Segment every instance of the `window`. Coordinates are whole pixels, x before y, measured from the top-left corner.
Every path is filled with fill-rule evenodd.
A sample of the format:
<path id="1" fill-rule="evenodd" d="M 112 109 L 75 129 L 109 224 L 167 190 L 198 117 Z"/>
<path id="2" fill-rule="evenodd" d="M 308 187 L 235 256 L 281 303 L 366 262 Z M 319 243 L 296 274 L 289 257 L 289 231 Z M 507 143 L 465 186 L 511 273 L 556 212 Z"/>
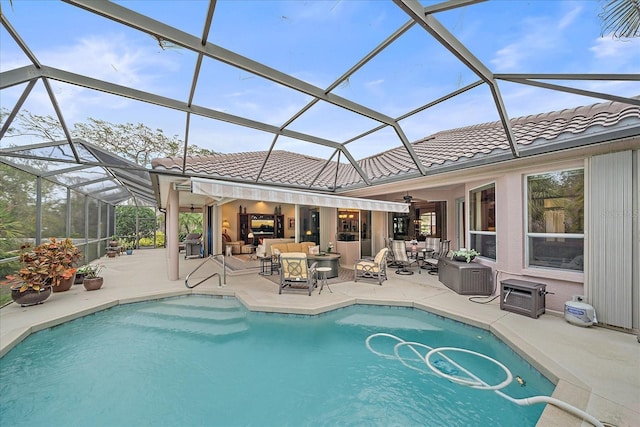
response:
<path id="1" fill-rule="evenodd" d="M 470 236 L 469 241 L 469 249 L 475 249 L 484 257 L 495 260 L 496 258 L 496 228 L 495 205 L 495 184 L 493 183 L 470 191 L 469 196 L 469 232 Z"/>
<path id="2" fill-rule="evenodd" d="M 584 245 L 584 171 L 580 169 L 527 176 L 527 236 L 528 266 L 565 269 L 583 271 Z"/>
<path id="3" fill-rule="evenodd" d="M 436 211 L 430 211 L 432 212 L 420 213 L 420 234 L 427 236 L 435 236 L 437 233 Z"/>

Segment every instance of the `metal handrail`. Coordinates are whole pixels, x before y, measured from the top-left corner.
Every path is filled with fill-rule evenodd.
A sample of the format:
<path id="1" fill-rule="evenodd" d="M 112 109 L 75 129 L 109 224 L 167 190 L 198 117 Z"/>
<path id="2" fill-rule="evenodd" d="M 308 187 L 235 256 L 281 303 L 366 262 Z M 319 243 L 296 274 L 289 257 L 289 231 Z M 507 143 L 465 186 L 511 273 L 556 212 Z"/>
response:
<path id="1" fill-rule="evenodd" d="M 226 283 L 226 260 L 223 254 L 214 254 L 209 256 L 192 271 L 186 276 L 185 282 L 185 286 L 190 289 L 192 289 L 209 279 L 215 276 L 218 276 L 218 288 L 223 286 L 221 282 L 220 275 L 218 272 L 214 273 L 191 286 L 189 283 L 190 276 L 203 266 L 205 263 L 218 257 L 222 257 L 223 279 L 224 286 Z"/>

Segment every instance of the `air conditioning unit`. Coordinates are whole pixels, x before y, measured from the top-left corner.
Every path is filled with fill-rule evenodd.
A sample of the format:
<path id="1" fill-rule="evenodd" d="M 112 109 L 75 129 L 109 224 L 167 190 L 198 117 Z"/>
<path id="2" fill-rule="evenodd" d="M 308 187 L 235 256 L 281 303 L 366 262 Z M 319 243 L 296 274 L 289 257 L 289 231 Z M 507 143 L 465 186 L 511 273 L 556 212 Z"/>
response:
<path id="1" fill-rule="evenodd" d="M 538 283 L 515 279 L 508 279 L 501 282 L 501 290 L 500 309 L 524 315 L 534 318 L 537 318 L 545 312 L 545 307 L 546 285 Z"/>

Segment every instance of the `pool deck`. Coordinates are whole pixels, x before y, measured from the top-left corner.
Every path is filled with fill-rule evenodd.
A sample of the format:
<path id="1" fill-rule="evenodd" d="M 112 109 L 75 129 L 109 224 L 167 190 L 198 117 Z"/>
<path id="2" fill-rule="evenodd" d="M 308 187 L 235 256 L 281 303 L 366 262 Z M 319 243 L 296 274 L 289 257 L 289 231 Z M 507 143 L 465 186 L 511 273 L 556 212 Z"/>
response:
<path id="1" fill-rule="evenodd" d="M 333 293 L 325 288 L 320 295 L 316 289 L 310 297 L 305 293 L 278 293 L 278 285 L 256 273 L 227 275 L 226 285 L 219 288 L 216 276 L 191 291 L 184 286 L 184 277 L 204 260 L 197 258 L 180 261 L 180 281 L 168 281 L 165 250 L 136 250 L 134 255 L 96 260 L 103 265 L 104 286 L 98 291 L 86 291 L 82 285 L 73 286 L 70 291 L 52 294 L 44 304 L 31 307 L 22 307 L 12 303 L 0 309 L 0 357 L 31 333 L 119 304 L 193 293 L 235 296 L 251 310 L 306 314 L 316 314 L 358 303 L 408 306 L 418 308 L 492 331 L 556 384 L 553 397 L 585 411 L 610 426 L 640 426 L 640 346 L 635 335 L 597 327 L 580 327 L 567 323 L 560 313 L 547 313 L 536 319 L 500 310 L 498 298 L 486 305 L 469 301 L 469 297 L 456 294 L 437 281 L 437 276 L 417 273 L 411 276 L 398 276 L 389 270 L 389 279 L 379 286 L 373 281 L 345 282 L 330 285 Z M 537 426 L 582 426 L 581 420 L 548 404 Z M 207 262 L 194 276 L 192 282 L 222 269 L 212 262 Z"/>

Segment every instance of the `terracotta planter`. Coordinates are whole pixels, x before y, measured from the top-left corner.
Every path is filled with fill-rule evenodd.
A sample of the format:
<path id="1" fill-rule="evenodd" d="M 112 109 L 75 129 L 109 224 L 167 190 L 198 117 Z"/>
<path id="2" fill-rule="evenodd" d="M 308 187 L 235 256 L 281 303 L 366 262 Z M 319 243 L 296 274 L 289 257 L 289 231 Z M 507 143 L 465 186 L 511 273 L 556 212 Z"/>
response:
<path id="1" fill-rule="evenodd" d="M 53 285 L 52 290 L 54 293 L 67 291 L 71 288 L 74 283 L 75 279 L 75 275 L 67 279 L 62 279 L 59 284 L 58 286 L 54 286 Z"/>
<path id="2" fill-rule="evenodd" d="M 96 290 L 100 289 L 103 284 L 103 277 L 97 277 L 95 278 L 85 278 L 83 282 L 84 288 L 88 291 Z"/>
<path id="3" fill-rule="evenodd" d="M 42 290 L 38 291 L 31 289 L 21 292 L 18 287 L 15 289 L 11 288 L 11 294 L 13 301 L 20 305 L 24 307 L 29 306 L 40 304 L 44 302 L 52 293 L 52 286 L 45 286 Z"/>
<path id="4" fill-rule="evenodd" d="M 108 251 L 107 254 L 108 257 L 113 258 L 118 254 L 114 251 Z"/>

